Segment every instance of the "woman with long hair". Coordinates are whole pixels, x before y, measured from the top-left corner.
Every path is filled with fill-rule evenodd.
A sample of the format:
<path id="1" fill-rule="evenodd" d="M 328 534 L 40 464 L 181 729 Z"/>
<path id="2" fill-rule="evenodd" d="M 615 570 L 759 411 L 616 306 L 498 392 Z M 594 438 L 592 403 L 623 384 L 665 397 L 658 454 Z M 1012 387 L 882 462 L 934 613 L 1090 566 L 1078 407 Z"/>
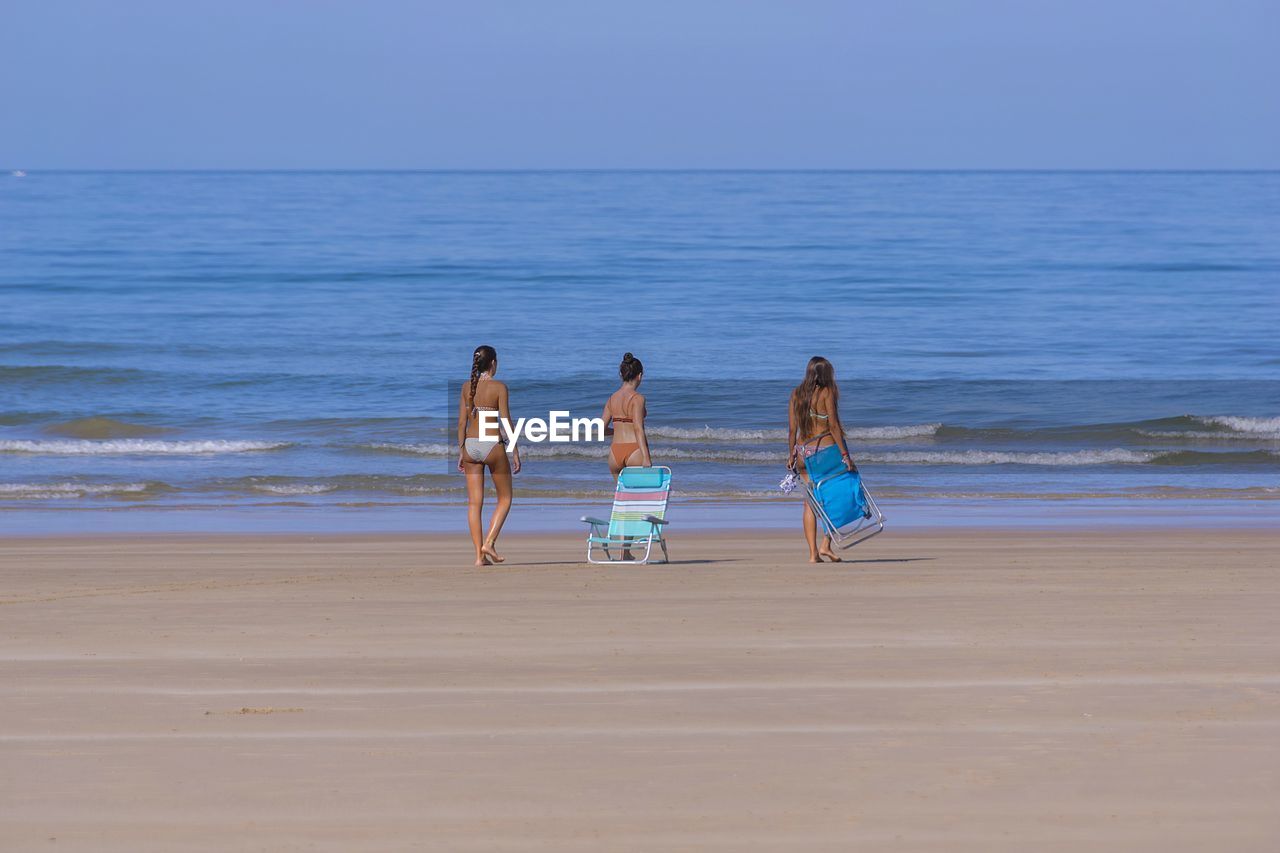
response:
<path id="1" fill-rule="evenodd" d="M 631 352 L 626 352 L 619 367 L 621 387 L 611 395 L 604 407 L 602 418 L 605 424 L 606 434 L 612 436 L 609 458 L 610 475 L 616 480 L 625 467 L 637 465 L 648 468 L 652 463 L 644 425 L 646 415 L 645 398 L 637 391 L 643 379 L 643 365 Z"/>
<path id="2" fill-rule="evenodd" d="M 457 434 L 459 449 L 458 470 L 465 473 L 468 498 L 468 523 L 475 551 L 475 566 L 505 562 L 495 549 L 496 542 L 510 509 L 512 497 L 512 475 L 519 472 L 521 467 L 518 448 L 513 448 L 509 460 L 506 448 L 508 438 L 499 424 L 494 438 L 490 429 L 482 436 L 480 429 L 480 412 L 494 412 L 500 420 L 498 424 L 511 421 L 508 405 L 508 390 L 505 384 L 493 378 L 498 368 L 497 354 L 492 346 L 482 345 L 474 351 L 469 382 L 462 386 L 459 403 Z M 484 471 L 488 468 L 497 494 L 497 506 L 490 524 L 488 535 L 482 538 L 482 511 L 484 499 Z"/>
<path id="3" fill-rule="evenodd" d="M 789 408 L 788 449 L 788 467 L 796 471 L 808 481 L 808 475 L 802 460 L 833 444 L 839 447 L 843 461 L 850 471 L 855 470 L 846 445 L 844 433 L 838 414 L 838 389 L 832 364 L 824 357 L 816 356 L 809 360 L 803 381 L 791 393 Z M 803 512 L 803 528 L 809 551 L 809 563 L 819 563 L 824 557 L 833 562 L 842 561 L 833 551 L 831 537 L 825 534 L 820 549 L 817 542 L 817 522 L 813 509 L 806 499 Z"/>

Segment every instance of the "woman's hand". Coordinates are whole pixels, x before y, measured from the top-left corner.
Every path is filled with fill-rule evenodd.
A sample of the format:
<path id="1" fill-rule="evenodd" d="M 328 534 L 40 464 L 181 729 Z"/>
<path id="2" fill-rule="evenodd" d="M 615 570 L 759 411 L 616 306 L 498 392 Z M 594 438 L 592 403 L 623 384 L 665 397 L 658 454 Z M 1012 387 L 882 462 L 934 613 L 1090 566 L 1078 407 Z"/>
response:
<path id="1" fill-rule="evenodd" d="M 460 450 L 457 464 L 457 468 L 458 472 L 464 472 L 465 468 L 464 469 L 465 450 Z"/>
<path id="2" fill-rule="evenodd" d="M 846 453 L 842 455 L 842 460 L 846 466 L 847 470 L 851 472 L 857 472 L 856 466 L 853 462 L 849 454 Z"/>
<path id="3" fill-rule="evenodd" d="M 512 475 L 520 473 L 522 466 L 518 448 L 512 450 L 511 458 Z"/>
<path id="4" fill-rule="evenodd" d="M 797 467 L 797 456 L 795 450 L 793 449 L 789 454 L 787 462 L 787 470 L 796 471 Z"/>

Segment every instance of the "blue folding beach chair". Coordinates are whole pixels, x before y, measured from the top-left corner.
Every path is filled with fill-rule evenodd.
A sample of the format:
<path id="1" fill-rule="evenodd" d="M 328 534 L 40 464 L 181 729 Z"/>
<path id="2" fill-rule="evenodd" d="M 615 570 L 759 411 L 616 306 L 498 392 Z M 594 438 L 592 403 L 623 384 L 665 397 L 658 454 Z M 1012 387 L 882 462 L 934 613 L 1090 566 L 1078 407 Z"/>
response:
<path id="1" fill-rule="evenodd" d="M 825 530 L 838 548 L 848 548 L 884 530 L 884 516 L 865 487 L 859 472 L 847 470 L 837 445 L 831 445 L 804 459 L 809 480 L 805 485 L 807 499 Z"/>
<path id="2" fill-rule="evenodd" d="M 653 544 L 661 546 L 663 564 L 669 560 L 663 529 L 668 522 L 665 517 L 670 491 L 671 470 L 665 466 L 624 468 L 618 478 L 611 517 L 608 522 L 596 518 L 583 516 L 580 520 L 590 526 L 587 542 L 587 558 L 590 563 L 649 564 Z M 622 559 L 624 551 L 638 552 L 643 547 L 643 558 Z"/>

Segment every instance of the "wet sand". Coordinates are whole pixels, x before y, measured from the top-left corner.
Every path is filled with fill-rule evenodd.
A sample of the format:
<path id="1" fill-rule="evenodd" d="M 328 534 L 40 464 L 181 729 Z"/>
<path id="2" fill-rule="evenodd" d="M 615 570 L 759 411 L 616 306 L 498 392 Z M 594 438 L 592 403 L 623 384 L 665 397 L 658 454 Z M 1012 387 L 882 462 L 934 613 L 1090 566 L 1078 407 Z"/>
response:
<path id="1" fill-rule="evenodd" d="M 161 850 L 972 850 L 1277 850 L 1280 835 L 1280 532 L 892 531 L 855 549 L 849 564 L 807 566 L 796 534 L 672 535 L 674 566 L 598 568 L 581 563 L 579 537 L 514 535 L 504 542 L 508 565 L 476 570 L 459 536 L 143 537 L 0 539 L 0 849 Z"/>

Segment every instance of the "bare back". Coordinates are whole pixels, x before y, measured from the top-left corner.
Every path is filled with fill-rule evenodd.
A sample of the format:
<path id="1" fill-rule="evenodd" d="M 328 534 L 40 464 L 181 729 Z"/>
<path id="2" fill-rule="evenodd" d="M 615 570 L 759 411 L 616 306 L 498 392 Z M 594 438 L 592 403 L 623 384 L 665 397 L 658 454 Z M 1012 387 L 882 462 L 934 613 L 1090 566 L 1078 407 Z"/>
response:
<path id="1" fill-rule="evenodd" d="M 494 379 L 482 379 L 477 383 L 474 400 L 470 398 L 470 381 L 465 382 L 462 387 L 462 406 L 468 413 L 465 437 L 479 437 L 479 423 L 478 410 L 496 410 L 500 409 L 501 394 L 507 388 L 501 381 Z"/>
<path id="2" fill-rule="evenodd" d="M 644 397 L 638 392 L 623 388 L 616 391 L 607 402 L 605 410 L 608 418 L 612 419 L 615 442 L 633 443 L 638 441 L 638 435 L 634 423 L 637 414 L 644 417 Z"/>

